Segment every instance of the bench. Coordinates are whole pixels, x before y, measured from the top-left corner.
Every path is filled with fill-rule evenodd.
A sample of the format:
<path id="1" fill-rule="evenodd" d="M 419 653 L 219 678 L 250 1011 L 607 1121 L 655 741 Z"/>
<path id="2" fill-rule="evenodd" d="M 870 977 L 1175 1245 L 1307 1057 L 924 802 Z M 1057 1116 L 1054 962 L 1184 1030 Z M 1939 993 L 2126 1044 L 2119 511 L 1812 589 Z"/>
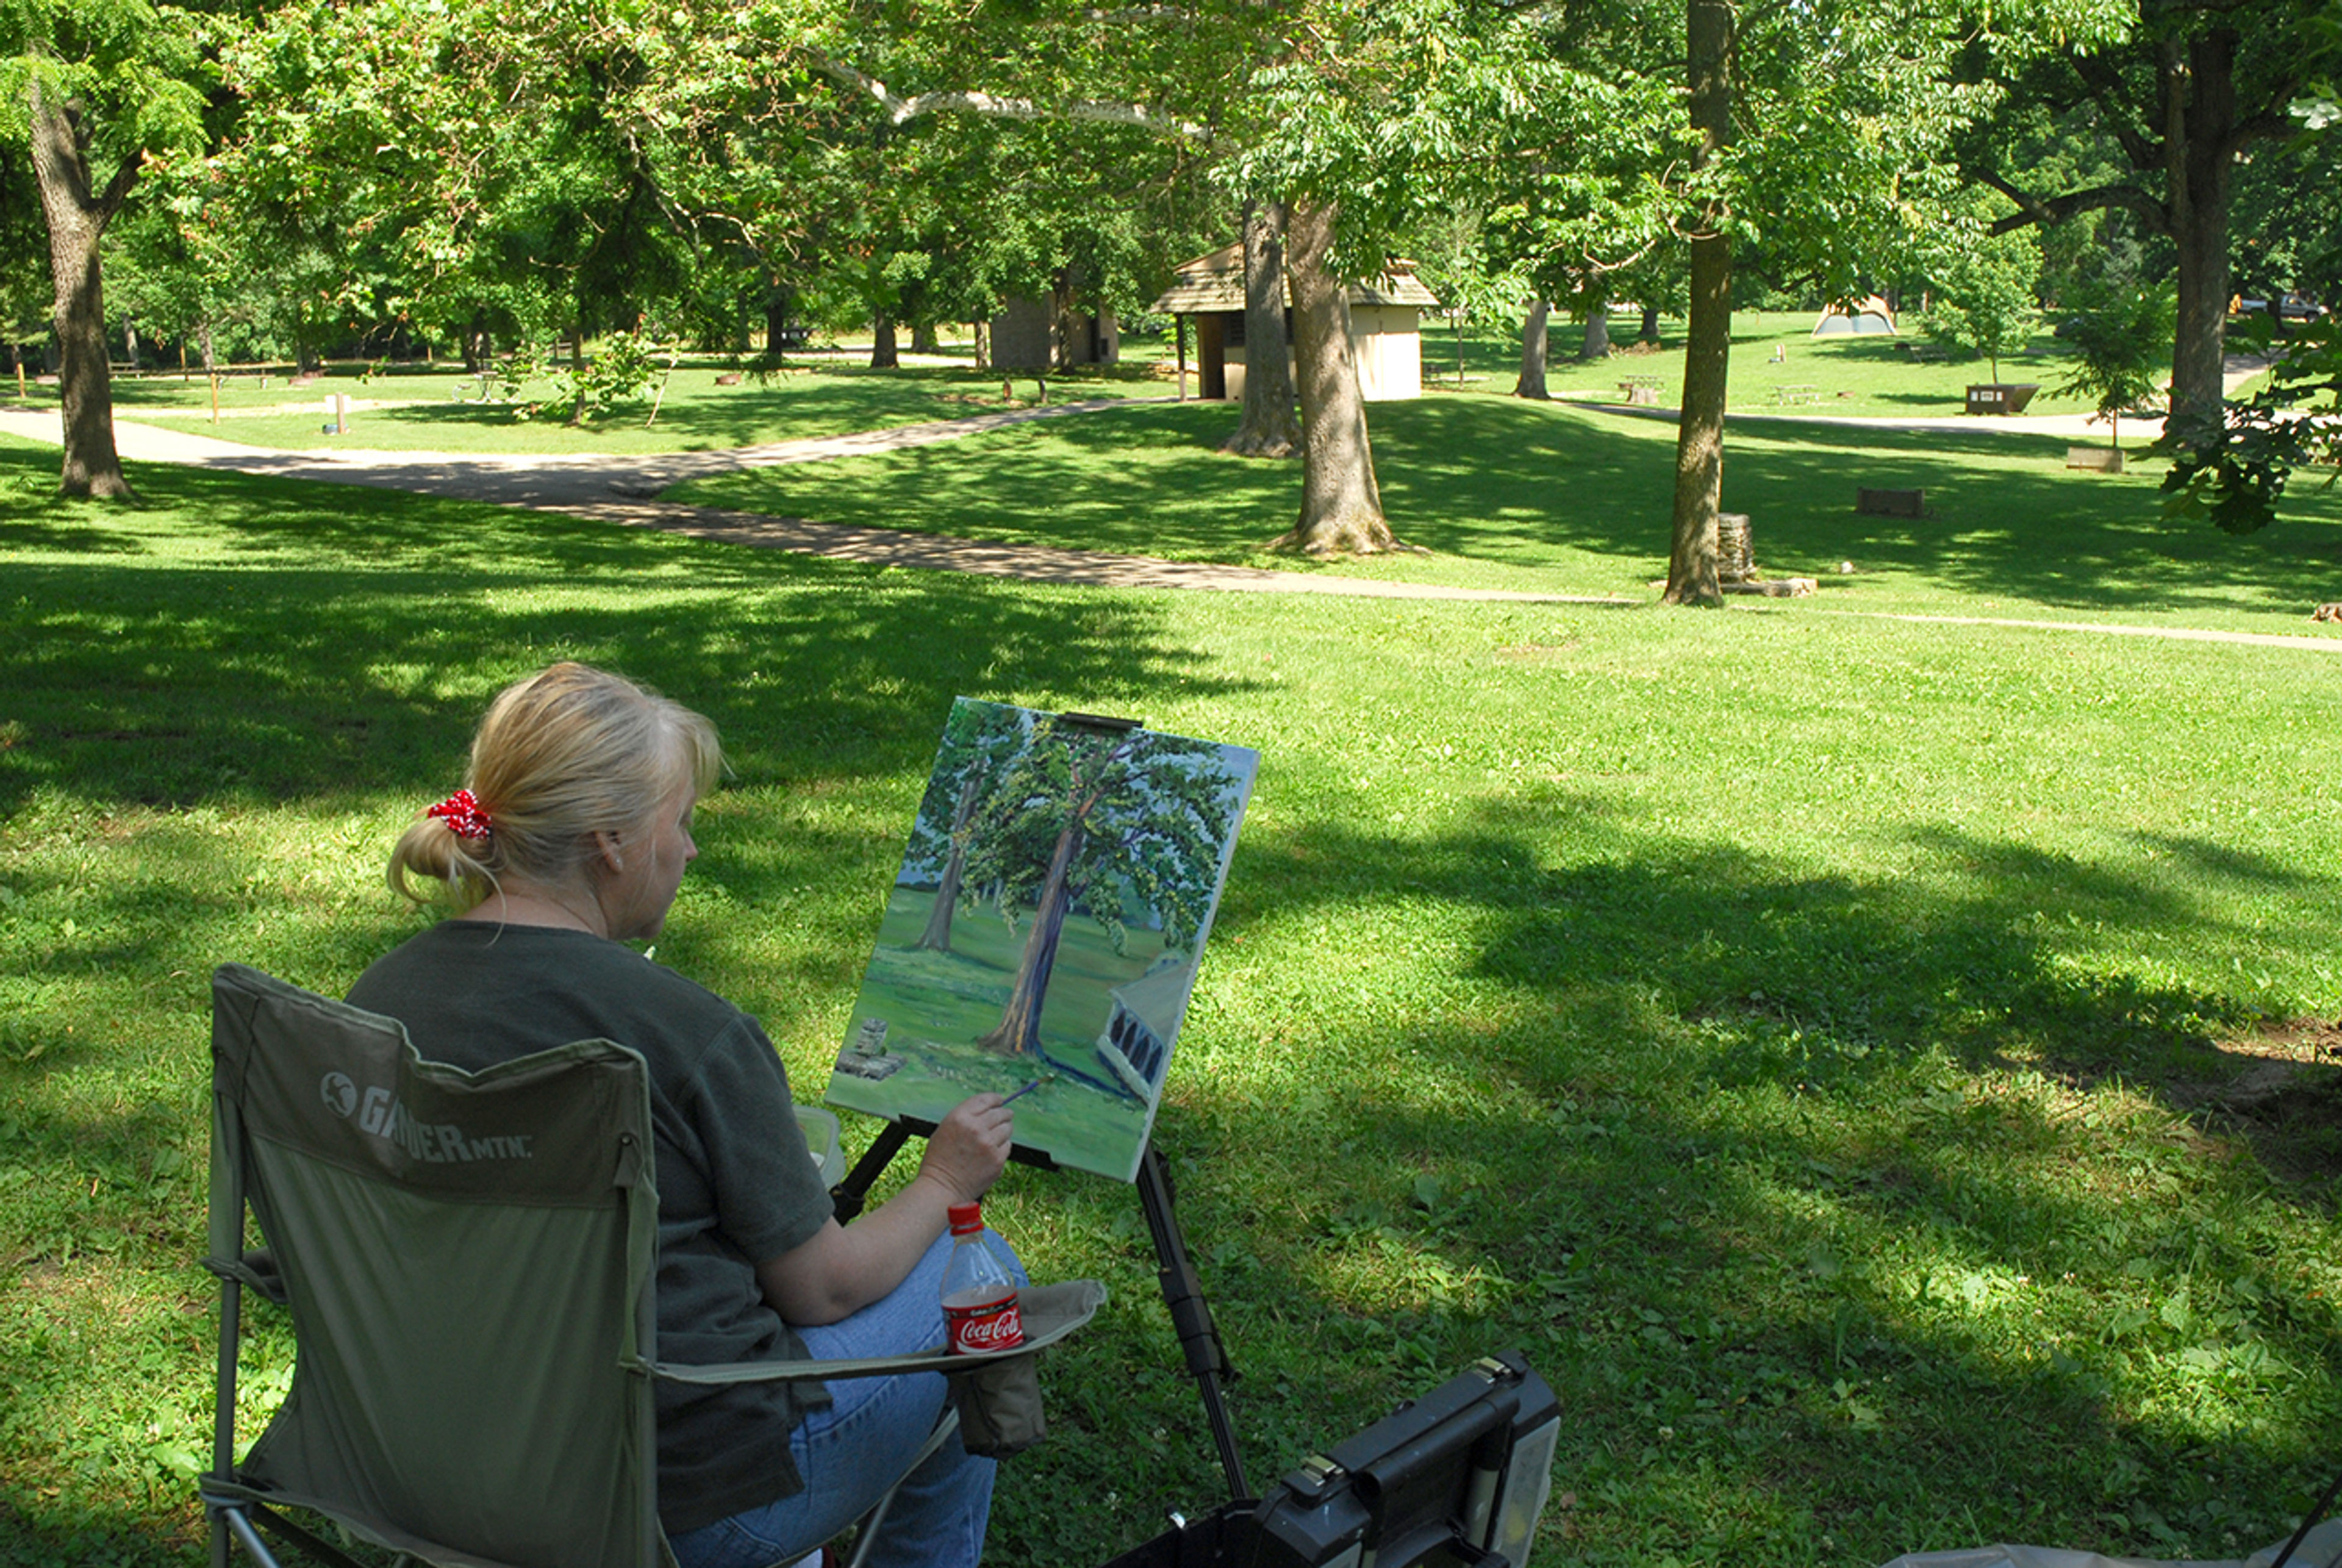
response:
<path id="1" fill-rule="evenodd" d="M 1805 404 L 1819 404 L 1825 395 L 1818 386 L 1807 385 L 1787 385 L 1775 386 L 1776 405 L 1790 405 Z"/>
<path id="2" fill-rule="evenodd" d="M 1948 357 L 1945 349 L 1936 345 L 1915 343 L 1907 343 L 1902 345 L 1915 363 L 1935 363 L 1946 361 Z"/>
<path id="3" fill-rule="evenodd" d="M 1655 406 L 1657 402 L 1658 393 L 1663 383 L 1661 377 L 1654 375 L 1629 375 L 1620 379 L 1618 385 L 1623 401 L 1631 405 Z"/>

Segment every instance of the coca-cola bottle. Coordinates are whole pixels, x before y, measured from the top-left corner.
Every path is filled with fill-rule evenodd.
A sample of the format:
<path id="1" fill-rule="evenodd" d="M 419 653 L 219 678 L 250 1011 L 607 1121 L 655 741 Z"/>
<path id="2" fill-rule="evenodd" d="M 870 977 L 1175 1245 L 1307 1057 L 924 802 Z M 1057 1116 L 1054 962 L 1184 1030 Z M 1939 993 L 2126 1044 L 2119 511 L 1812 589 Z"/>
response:
<path id="1" fill-rule="evenodd" d="M 999 1249 L 989 1241 L 977 1203 L 954 1204 L 947 1210 L 954 1243 L 943 1280 L 941 1300 L 947 1333 L 947 1350 L 956 1353 L 1006 1350 L 1024 1343 L 1016 1283 L 1003 1263 Z"/>

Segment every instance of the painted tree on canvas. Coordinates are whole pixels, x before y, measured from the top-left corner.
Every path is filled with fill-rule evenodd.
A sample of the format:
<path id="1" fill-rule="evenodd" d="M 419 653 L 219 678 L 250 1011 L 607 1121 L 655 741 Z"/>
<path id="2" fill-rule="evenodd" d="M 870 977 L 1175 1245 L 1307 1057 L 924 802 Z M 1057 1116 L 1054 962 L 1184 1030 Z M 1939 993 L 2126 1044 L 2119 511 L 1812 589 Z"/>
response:
<path id="1" fill-rule="evenodd" d="M 1236 784 L 1215 744 L 1144 731 L 1100 732 L 1051 717 L 1036 724 L 1029 745 L 1006 769 L 974 831 L 964 874 L 979 885 L 996 885 L 1004 909 L 1032 904 L 1033 913 L 1015 983 L 998 1025 L 977 1042 L 983 1048 L 1007 1055 L 1041 1054 L 1040 1016 L 1065 921 L 1077 907 L 1106 928 L 1120 948 L 1126 904 L 1151 910 L 1166 948 L 1192 947 L 1212 906 Z"/>
<path id="2" fill-rule="evenodd" d="M 916 948 L 948 954 L 954 918 L 969 888 L 966 874 L 970 847 L 986 806 L 1026 738 L 1026 714 L 1014 706 L 964 701 L 956 702 L 947 719 L 938 755 L 911 834 L 905 864 L 940 863 L 935 902 Z"/>

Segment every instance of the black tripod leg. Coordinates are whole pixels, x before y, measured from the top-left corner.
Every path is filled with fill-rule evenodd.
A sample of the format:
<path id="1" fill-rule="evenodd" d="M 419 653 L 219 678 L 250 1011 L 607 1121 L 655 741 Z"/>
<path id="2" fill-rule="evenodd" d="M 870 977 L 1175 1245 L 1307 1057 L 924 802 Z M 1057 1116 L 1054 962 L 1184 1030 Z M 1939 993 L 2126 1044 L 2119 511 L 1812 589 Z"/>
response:
<path id="1" fill-rule="evenodd" d="M 1222 1380 L 1234 1381 L 1234 1373 L 1196 1275 L 1173 1207 L 1173 1195 L 1166 1162 L 1150 1143 L 1140 1163 L 1137 1183 L 1158 1259 L 1160 1287 L 1192 1376 L 1196 1380 L 1233 1501 L 1252 1497 L 1221 1393 Z"/>
<path id="2" fill-rule="evenodd" d="M 834 1214 L 840 1224 L 847 1223 L 863 1211 L 870 1187 L 912 1135 L 912 1129 L 898 1119 L 883 1127 L 873 1143 L 839 1183 L 831 1189 Z"/>

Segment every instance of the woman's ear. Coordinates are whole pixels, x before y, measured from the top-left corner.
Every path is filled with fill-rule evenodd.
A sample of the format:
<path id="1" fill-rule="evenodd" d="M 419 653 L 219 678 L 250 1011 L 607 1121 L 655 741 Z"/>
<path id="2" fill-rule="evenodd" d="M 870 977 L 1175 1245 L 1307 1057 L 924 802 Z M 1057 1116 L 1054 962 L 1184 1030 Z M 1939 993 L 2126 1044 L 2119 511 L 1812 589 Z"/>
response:
<path id="1" fill-rule="evenodd" d="M 623 872 L 624 867 L 620 836 L 617 833 L 608 830 L 596 830 L 595 838 L 597 854 L 612 872 Z"/>

